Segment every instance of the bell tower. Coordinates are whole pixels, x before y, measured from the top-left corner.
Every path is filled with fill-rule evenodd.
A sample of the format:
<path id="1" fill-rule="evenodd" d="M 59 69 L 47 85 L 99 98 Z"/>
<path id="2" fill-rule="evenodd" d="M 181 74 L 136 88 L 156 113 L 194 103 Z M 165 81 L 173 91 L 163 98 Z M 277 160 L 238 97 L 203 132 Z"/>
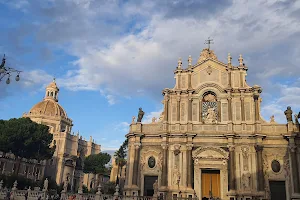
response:
<path id="1" fill-rule="evenodd" d="M 45 100 L 46 99 L 50 99 L 55 101 L 58 102 L 58 96 L 59 88 L 58 88 L 54 77 L 53 80 L 46 88 Z"/>

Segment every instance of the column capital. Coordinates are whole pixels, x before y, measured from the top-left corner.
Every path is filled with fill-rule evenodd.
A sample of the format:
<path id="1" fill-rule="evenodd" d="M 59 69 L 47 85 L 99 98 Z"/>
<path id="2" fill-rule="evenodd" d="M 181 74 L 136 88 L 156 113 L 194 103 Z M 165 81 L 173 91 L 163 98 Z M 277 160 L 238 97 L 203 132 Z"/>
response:
<path id="1" fill-rule="evenodd" d="M 134 146 L 136 150 L 140 148 L 141 144 L 142 143 L 134 143 Z"/>
<path id="2" fill-rule="evenodd" d="M 254 146 L 256 151 L 258 152 L 263 150 L 263 146 L 261 145 L 256 145 Z"/>
<path id="3" fill-rule="evenodd" d="M 294 153 L 295 151 L 296 153 L 297 146 L 294 144 L 289 144 L 288 147 L 290 151 Z"/>
<path id="4" fill-rule="evenodd" d="M 181 101 L 181 97 L 180 96 L 176 98 L 177 102 Z"/>
<path id="5" fill-rule="evenodd" d="M 162 144 L 161 145 L 164 150 L 168 149 L 168 144 L 164 143 Z"/>
<path id="6" fill-rule="evenodd" d="M 229 149 L 229 151 L 234 151 L 235 149 L 235 145 L 231 144 L 228 144 L 227 146 Z"/>
<path id="7" fill-rule="evenodd" d="M 186 144 L 187 151 L 188 150 L 192 150 L 192 149 L 194 145 L 192 144 Z"/>

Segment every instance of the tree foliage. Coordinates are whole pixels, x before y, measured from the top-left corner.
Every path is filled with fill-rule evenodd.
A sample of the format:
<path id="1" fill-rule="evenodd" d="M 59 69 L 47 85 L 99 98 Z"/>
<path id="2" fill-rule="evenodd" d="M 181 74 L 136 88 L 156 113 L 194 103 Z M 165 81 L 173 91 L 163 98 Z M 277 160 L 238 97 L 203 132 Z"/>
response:
<path id="1" fill-rule="evenodd" d="M 49 127 L 45 125 L 39 124 L 32 121 L 28 118 L 20 118 L 18 119 L 14 118 L 9 120 L 0 120 L 0 151 L 7 153 L 10 152 L 14 154 L 18 158 L 34 159 L 41 160 L 53 158 L 52 157 L 55 150 L 55 146 L 49 147 L 53 139 L 53 135 L 49 133 Z"/>
<path id="2" fill-rule="evenodd" d="M 126 161 L 128 145 L 128 139 L 126 139 L 122 144 L 119 149 L 115 152 L 114 156 L 115 158 L 115 162 L 118 167 L 118 175 L 121 175 L 122 170 L 123 166 L 127 165 L 126 164 Z"/>
<path id="3" fill-rule="evenodd" d="M 104 166 L 110 161 L 111 157 L 108 153 L 100 153 L 98 154 L 93 154 L 86 157 L 84 161 L 84 170 L 83 168 L 84 173 L 91 173 L 96 174 L 103 173 L 107 173 L 107 168 Z"/>

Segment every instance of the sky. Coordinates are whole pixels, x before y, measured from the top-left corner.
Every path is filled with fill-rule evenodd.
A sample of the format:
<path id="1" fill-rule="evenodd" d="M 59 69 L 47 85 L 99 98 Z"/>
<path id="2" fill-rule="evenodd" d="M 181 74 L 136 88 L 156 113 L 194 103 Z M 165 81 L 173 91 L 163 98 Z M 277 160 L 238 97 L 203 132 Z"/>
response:
<path id="1" fill-rule="evenodd" d="M 8 85 L 0 81 L 0 119 L 19 118 L 34 105 L 43 99 L 46 85 L 55 77 L 60 90 L 59 95 L 59 104 L 63 106 L 74 125 L 72 131 L 77 132 L 88 140 L 90 135 L 101 145 L 103 150 L 116 150 L 124 140 L 133 116 L 137 116 L 138 108 L 142 107 L 145 112 L 144 122 L 150 122 L 153 116 L 158 117 L 162 110 L 162 89 L 174 87 L 174 71 L 179 57 L 183 58 L 183 67 L 187 67 L 188 55 L 192 56 L 194 65 L 203 48 L 206 48 L 205 41 L 210 36 L 214 41 L 211 47 L 215 52 L 220 60 L 226 63 L 228 52 L 233 58 L 233 64 L 238 65 L 238 57 L 241 53 L 248 68 L 247 84 L 252 85 L 256 84 L 262 86 L 262 115 L 268 122 L 271 115 L 275 115 L 275 120 L 280 123 L 285 123 L 285 117 L 283 113 L 287 106 L 291 106 L 295 114 L 300 110 L 300 80 L 299 76 L 300 62 L 300 1 L 294 0 L 154 0 L 148 1 L 129 0 L 0 0 L 0 55 L 6 53 L 7 65 L 23 71 L 19 82 L 13 81 Z"/>

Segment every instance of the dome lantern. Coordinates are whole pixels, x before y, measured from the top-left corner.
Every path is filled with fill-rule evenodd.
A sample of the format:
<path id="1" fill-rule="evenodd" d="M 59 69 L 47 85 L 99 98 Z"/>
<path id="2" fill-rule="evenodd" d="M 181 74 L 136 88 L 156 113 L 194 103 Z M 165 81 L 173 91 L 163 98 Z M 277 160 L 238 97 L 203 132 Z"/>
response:
<path id="1" fill-rule="evenodd" d="M 46 88 L 45 100 L 46 99 L 50 99 L 55 101 L 58 102 L 58 95 L 59 89 L 56 83 L 56 81 L 54 77 L 53 80 Z"/>

